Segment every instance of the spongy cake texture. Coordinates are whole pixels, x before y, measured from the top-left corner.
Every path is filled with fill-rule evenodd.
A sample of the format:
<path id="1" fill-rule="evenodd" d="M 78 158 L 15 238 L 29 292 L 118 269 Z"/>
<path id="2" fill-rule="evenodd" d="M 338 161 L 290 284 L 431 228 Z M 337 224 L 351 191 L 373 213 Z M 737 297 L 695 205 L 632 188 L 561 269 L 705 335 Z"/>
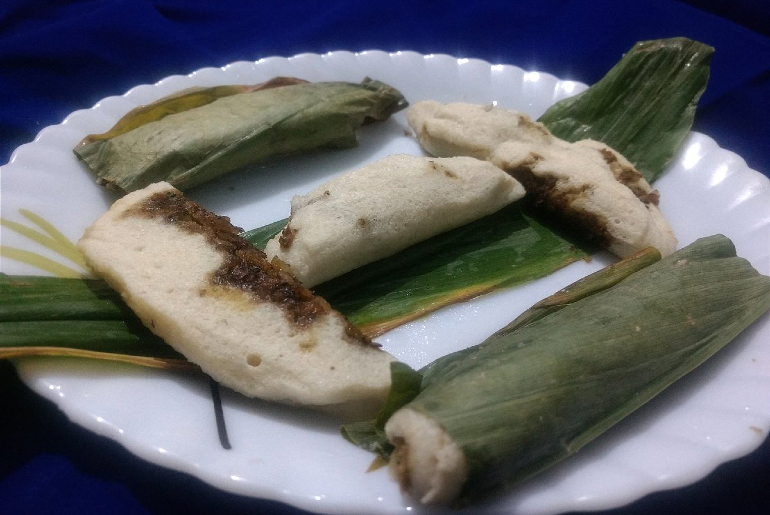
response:
<path id="1" fill-rule="evenodd" d="M 450 435 L 433 419 L 418 411 L 405 407 L 396 411 L 385 425 L 386 436 L 395 448 L 390 461 L 391 472 L 395 475 L 404 491 L 423 504 L 448 504 L 458 496 L 468 476 L 468 466 L 463 451 Z"/>
<path id="2" fill-rule="evenodd" d="M 441 156 L 465 155 L 488 160 L 522 182 L 530 199 L 574 226 L 618 256 L 625 257 L 648 246 L 654 246 L 665 256 L 676 250 L 677 242 L 673 231 L 658 206 L 659 195 L 645 180 L 640 172 L 618 152 L 597 141 L 587 140 L 571 143 L 553 136 L 545 126 L 522 113 L 488 105 L 424 101 L 417 103 L 407 111 L 407 119 L 423 149 L 434 155 Z"/>
<path id="3" fill-rule="evenodd" d="M 493 213 L 525 195 L 520 183 L 490 163 L 469 157 L 439 158 L 405 155 L 392 155 L 337 177 L 304 195 L 293 197 L 289 222 L 282 232 L 268 243 L 265 250 L 270 259 L 276 257 L 290 266 L 295 275 L 304 285 L 311 287 L 368 263 L 387 257 L 420 241 Z"/>
<path id="4" fill-rule="evenodd" d="M 88 229 L 78 244 L 92 270 L 119 292 L 145 325 L 219 382 L 246 395 L 294 405 L 303 405 L 353 415 L 376 412 L 389 389 L 391 356 L 374 345 L 322 299 L 313 295 L 287 274 L 269 265 L 263 253 L 237 236 L 239 229 L 190 201 L 167 183 L 157 183 L 122 197 Z"/>

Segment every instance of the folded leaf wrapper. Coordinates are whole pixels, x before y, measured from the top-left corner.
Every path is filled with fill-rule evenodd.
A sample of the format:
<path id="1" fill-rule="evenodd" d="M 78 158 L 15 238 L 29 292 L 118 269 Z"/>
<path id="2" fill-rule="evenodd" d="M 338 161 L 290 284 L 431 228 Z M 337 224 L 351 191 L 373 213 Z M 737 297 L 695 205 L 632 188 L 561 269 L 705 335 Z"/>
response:
<path id="1" fill-rule="evenodd" d="M 604 143 L 624 155 L 644 176 L 650 184 L 662 174 L 691 128 L 699 99 L 706 89 L 710 72 L 710 61 L 715 49 L 703 43 L 680 37 L 639 42 L 599 81 L 583 92 L 563 100 L 552 106 L 538 119 L 557 137 L 572 142 L 585 139 L 593 139 Z"/>
<path id="2" fill-rule="evenodd" d="M 572 300 L 558 308 L 556 303 L 546 301 L 539 306 L 551 305 L 549 312 L 530 312 L 476 346 L 440 358 L 422 370 L 421 392 L 402 409 L 415 411 L 436 422 L 463 451 L 467 479 L 458 489 L 460 503 L 511 485 L 538 472 L 571 455 L 710 357 L 770 308 L 770 278 L 759 274 L 748 262 L 736 256 L 732 243 L 722 235 L 702 239 L 658 262 L 633 272 L 613 286 L 593 288 L 584 281 Z M 387 425 L 398 416 L 397 410 L 384 429 L 396 447 L 393 457 L 426 444 L 418 439 L 393 438 Z M 422 472 L 404 467 L 400 471 L 402 485 L 420 483 L 413 478 Z M 363 447 L 380 449 L 369 440 Z M 359 425 L 352 436 L 365 434 Z"/>
<path id="3" fill-rule="evenodd" d="M 304 83 L 295 79 L 280 78 L 258 86 L 227 86 L 184 92 L 132 111 L 104 135 L 89 135 L 73 151 L 97 176 L 100 183 L 125 192 L 137 190 L 155 182 L 166 181 L 183 191 L 221 175 L 273 157 L 323 148 L 349 148 L 357 145 L 355 130 L 367 122 L 383 120 L 408 105 L 401 93 L 386 84 L 368 79 L 359 84 L 340 82 Z"/>

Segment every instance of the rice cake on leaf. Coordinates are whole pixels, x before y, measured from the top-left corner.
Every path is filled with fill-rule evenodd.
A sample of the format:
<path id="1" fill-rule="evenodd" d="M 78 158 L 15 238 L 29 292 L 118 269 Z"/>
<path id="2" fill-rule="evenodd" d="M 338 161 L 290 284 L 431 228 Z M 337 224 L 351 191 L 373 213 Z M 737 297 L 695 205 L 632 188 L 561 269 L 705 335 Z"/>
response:
<path id="1" fill-rule="evenodd" d="M 627 159 L 608 146 L 594 140 L 583 140 L 571 143 L 553 136 L 544 125 L 531 119 L 525 114 L 497 107 L 462 103 L 442 104 L 431 100 L 415 104 L 406 114 L 420 144 L 428 153 L 441 156 L 466 155 L 488 160 L 521 181 L 534 204 L 580 230 L 589 238 L 622 258 L 649 246 L 655 246 L 665 256 L 676 250 L 677 241 L 673 231 L 658 207 L 659 195 Z"/>
<path id="2" fill-rule="evenodd" d="M 406 155 L 392 155 L 353 171 L 340 175 L 303 196 L 293 197 L 291 205 L 291 217 L 282 232 L 267 243 L 265 250 L 270 259 L 276 258 L 289 266 L 297 278 L 308 288 L 359 267 L 394 254 L 414 244 L 493 213 L 523 196 L 525 191 L 519 182 L 489 163 L 469 157 L 443 159 Z"/>
<path id="3" fill-rule="evenodd" d="M 297 283 L 293 277 L 269 264 L 264 253 L 239 236 L 240 229 L 231 225 L 226 217 L 216 216 L 191 201 L 167 183 L 159 183 L 129 194 L 115 202 L 108 212 L 90 226 L 78 244 L 89 266 L 115 289 L 148 328 L 222 384 L 248 396 L 339 413 L 345 417 L 377 412 L 390 386 L 389 365 L 394 358 L 376 346 L 325 301 Z"/>

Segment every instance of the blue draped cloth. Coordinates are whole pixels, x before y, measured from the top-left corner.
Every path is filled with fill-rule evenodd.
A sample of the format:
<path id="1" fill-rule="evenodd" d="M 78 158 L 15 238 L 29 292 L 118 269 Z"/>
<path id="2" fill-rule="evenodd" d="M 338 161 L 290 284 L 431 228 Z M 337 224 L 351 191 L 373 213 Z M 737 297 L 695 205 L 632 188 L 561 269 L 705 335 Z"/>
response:
<path id="1" fill-rule="evenodd" d="M 408 1 L 258 2 L 224 0 L 5 0 L 0 5 L 0 163 L 7 163 L 15 147 L 31 141 L 42 128 L 59 123 L 72 111 L 89 108 L 104 97 L 121 94 L 137 84 L 152 83 L 165 77 L 240 60 L 339 50 L 411 50 L 426 54 L 439 53 L 516 65 L 591 84 L 597 80 L 637 41 L 682 35 L 715 46 L 709 86 L 701 101 L 693 129 L 713 137 L 719 145 L 742 156 L 750 167 L 768 175 L 770 168 L 770 39 L 770 4 L 763 1 L 586 0 Z M 53 405 L 28 391 L 9 363 L 0 364 L 0 514 L 117 514 L 303 513 L 282 504 L 223 493 L 183 473 L 171 471 L 136 458 L 117 444 L 71 424 Z M 724 464 L 700 482 L 672 491 L 660 492 L 608 513 L 615 515 L 649 514 L 770 514 L 770 446 L 766 443 L 744 458 Z"/>

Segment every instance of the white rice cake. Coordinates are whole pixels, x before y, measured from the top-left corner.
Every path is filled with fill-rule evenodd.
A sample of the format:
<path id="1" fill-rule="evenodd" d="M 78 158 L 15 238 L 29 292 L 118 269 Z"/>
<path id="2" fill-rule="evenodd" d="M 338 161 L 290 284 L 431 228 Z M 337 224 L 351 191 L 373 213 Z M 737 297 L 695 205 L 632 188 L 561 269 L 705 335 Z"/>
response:
<path id="1" fill-rule="evenodd" d="M 422 413 L 405 406 L 397 410 L 388 420 L 384 428 L 388 440 L 395 446 L 389 462 L 392 475 L 397 479 L 403 492 L 422 504 L 429 505 L 448 505 L 458 497 L 468 477 L 468 464 L 462 449 L 437 421 Z"/>
<path id="2" fill-rule="evenodd" d="M 444 104 L 434 101 L 421 101 L 409 108 L 406 113 L 407 119 L 419 143 L 429 154 L 442 157 L 461 156 L 470 156 L 484 160 L 488 159 L 497 146 L 508 141 L 516 141 L 538 145 L 550 143 L 554 138 L 543 125 L 532 120 L 525 114 L 492 106 L 459 102 Z"/>
<path id="3" fill-rule="evenodd" d="M 416 243 L 493 213 L 523 196 L 524 190 L 519 182 L 490 163 L 468 157 L 444 159 L 405 155 L 393 155 L 337 177 L 302 196 L 295 196 L 291 203 L 291 217 L 281 233 L 268 242 L 265 251 L 269 259 L 276 258 L 288 265 L 296 277 L 308 288 L 369 263 L 387 257 Z"/>
<path id="4" fill-rule="evenodd" d="M 429 152 L 438 156 L 467 155 L 489 160 L 521 181 L 528 193 L 539 206 L 556 213 L 617 255 L 623 257 L 649 246 L 654 246 L 665 256 L 676 250 L 677 242 L 673 231 L 658 207 L 659 194 L 623 156 L 601 143 L 590 140 L 569 143 L 550 134 L 546 127 L 521 113 L 496 107 L 463 103 L 442 104 L 434 101 L 418 102 L 407 111 L 407 118 L 421 145 Z"/>
<path id="5" fill-rule="evenodd" d="M 86 232 L 78 244 L 92 270 L 117 290 L 146 326 L 216 380 L 245 395 L 293 405 L 303 405 L 357 418 L 377 413 L 390 387 L 390 363 L 394 358 L 369 341 L 340 314 L 285 273 L 269 264 L 263 253 L 238 235 L 241 230 L 229 224 L 229 219 L 212 214 L 191 201 L 167 183 L 156 183 L 117 200 Z"/>

